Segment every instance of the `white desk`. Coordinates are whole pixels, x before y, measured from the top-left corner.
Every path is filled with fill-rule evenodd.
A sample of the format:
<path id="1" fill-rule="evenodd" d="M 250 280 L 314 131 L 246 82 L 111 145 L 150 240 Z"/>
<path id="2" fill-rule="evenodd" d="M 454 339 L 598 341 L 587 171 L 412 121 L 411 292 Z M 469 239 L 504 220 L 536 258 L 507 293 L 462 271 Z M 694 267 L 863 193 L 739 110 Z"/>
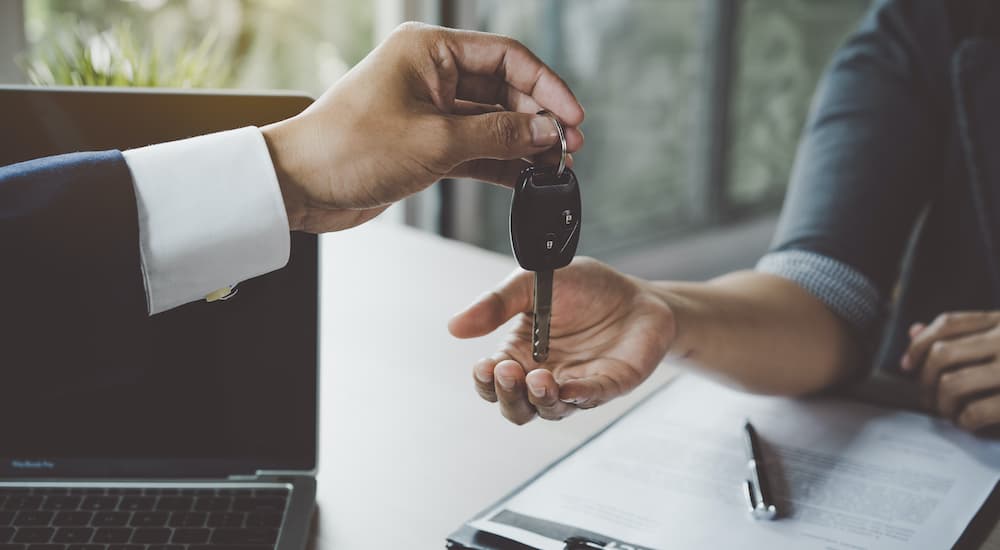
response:
<path id="1" fill-rule="evenodd" d="M 478 359 L 493 352 L 505 331 L 473 341 L 459 341 L 449 335 L 445 324 L 452 315 L 505 277 L 516 265 L 512 259 L 410 229 L 383 223 L 370 223 L 358 228 L 321 238 L 321 402 L 317 548 L 321 550 L 353 550 L 398 548 L 443 549 L 446 536 L 463 522 L 617 416 L 669 375 L 665 369 L 632 395 L 595 410 L 582 411 L 561 422 L 534 421 L 520 428 L 505 421 L 494 405 L 481 400 L 473 390 L 471 366 Z"/>
<path id="2" fill-rule="evenodd" d="M 518 428 L 502 418 L 494 405 L 481 400 L 473 390 L 471 366 L 476 360 L 493 352 L 505 331 L 477 340 L 462 342 L 451 337 L 445 326 L 451 315 L 499 282 L 516 266 L 512 259 L 410 229 L 383 223 L 370 223 L 360 228 L 322 237 L 320 457 L 316 549 L 325 550 L 443 549 L 446 536 L 463 522 L 623 412 L 629 406 L 670 377 L 672 371 L 662 368 L 633 394 L 592 411 L 582 411 L 559 423 L 537 420 Z M 982 549 L 1000 550 L 1000 529 L 994 528 Z"/>

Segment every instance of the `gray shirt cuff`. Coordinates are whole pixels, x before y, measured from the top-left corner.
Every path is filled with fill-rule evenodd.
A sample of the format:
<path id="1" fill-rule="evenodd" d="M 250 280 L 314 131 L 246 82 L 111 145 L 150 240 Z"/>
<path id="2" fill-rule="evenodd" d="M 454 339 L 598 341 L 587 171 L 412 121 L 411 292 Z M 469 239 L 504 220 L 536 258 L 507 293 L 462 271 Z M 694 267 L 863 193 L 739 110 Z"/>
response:
<path id="1" fill-rule="evenodd" d="M 767 254 L 757 263 L 756 271 L 776 275 L 793 281 L 827 305 L 833 312 L 861 331 L 865 331 L 871 328 L 880 316 L 881 297 L 877 288 L 869 279 L 851 266 L 820 254 L 798 250 L 786 250 Z"/>

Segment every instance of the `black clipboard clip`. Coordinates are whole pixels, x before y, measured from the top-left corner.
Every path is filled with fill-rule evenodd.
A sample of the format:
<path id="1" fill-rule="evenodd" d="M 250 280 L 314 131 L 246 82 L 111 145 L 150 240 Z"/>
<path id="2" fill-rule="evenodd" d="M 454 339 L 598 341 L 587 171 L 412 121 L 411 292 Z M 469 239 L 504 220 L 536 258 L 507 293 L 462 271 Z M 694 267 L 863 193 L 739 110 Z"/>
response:
<path id="1" fill-rule="evenodd" d="M 564 540 L 564 550 L 604 550 L 607 546 L 607 544 L 582 537 L 573 536 Z"/>

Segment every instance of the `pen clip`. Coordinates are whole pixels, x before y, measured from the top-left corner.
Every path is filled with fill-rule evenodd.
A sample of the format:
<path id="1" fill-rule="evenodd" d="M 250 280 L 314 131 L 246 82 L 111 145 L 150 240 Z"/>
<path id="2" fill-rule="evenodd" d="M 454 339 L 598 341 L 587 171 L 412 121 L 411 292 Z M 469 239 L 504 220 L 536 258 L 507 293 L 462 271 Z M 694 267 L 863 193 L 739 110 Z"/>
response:
<path id="1" fill-rule="evenodd" d="M 751 515 L 755 515 L 756 509 L 756 504 L 754 496 L 754 489 L 753 484 L 751 480 L 747 479 L 743 485 L 744 493 L 747 500 L 748 508 Z"/>
<path id="2" fill-rule="evenodd" d="M 582 537 L 574 536 L 575 537 L 570 537 L 564 540 L 564 550 L 604 550 L 607 545 L 603 543 Z"/>
<path id="3" fill-rule="evenodd" d="M 763 456 L 756 431 L 748 418 L 744 423 L 743 431 L 747 462 L 748 476 L 744 485 L 744 492 L 749 504 L 751 514 L 755 519 L 774 520 L 777 516 L 777 508 L 771 500 L 764 471 Z"/>
<path id="4" fill-rule="evenodd" d="M 760 492 L 754 485 L 753 480 L 747 479 L 743 486 L 744 490 L 744 494 L 747 500 L 749 511 L 753 518 L 759 520 L 772 520 L 776 518 L 777 514 L 776 505 L 765 503 L 762 498 L 759 498 Z"/>

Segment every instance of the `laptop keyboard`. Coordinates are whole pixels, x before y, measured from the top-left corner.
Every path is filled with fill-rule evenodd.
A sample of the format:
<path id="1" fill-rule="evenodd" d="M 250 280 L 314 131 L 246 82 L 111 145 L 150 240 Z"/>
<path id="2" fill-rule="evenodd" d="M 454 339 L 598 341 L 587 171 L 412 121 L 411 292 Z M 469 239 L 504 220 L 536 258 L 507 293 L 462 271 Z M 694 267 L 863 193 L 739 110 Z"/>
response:
<path id="1" fill-rule="evenodd" d="M 287 489 L 261 489 L 85 488 L 0 488 L 0 550 L 268 550 L 274 548 L 286 509 L 289 493 Z"/>

